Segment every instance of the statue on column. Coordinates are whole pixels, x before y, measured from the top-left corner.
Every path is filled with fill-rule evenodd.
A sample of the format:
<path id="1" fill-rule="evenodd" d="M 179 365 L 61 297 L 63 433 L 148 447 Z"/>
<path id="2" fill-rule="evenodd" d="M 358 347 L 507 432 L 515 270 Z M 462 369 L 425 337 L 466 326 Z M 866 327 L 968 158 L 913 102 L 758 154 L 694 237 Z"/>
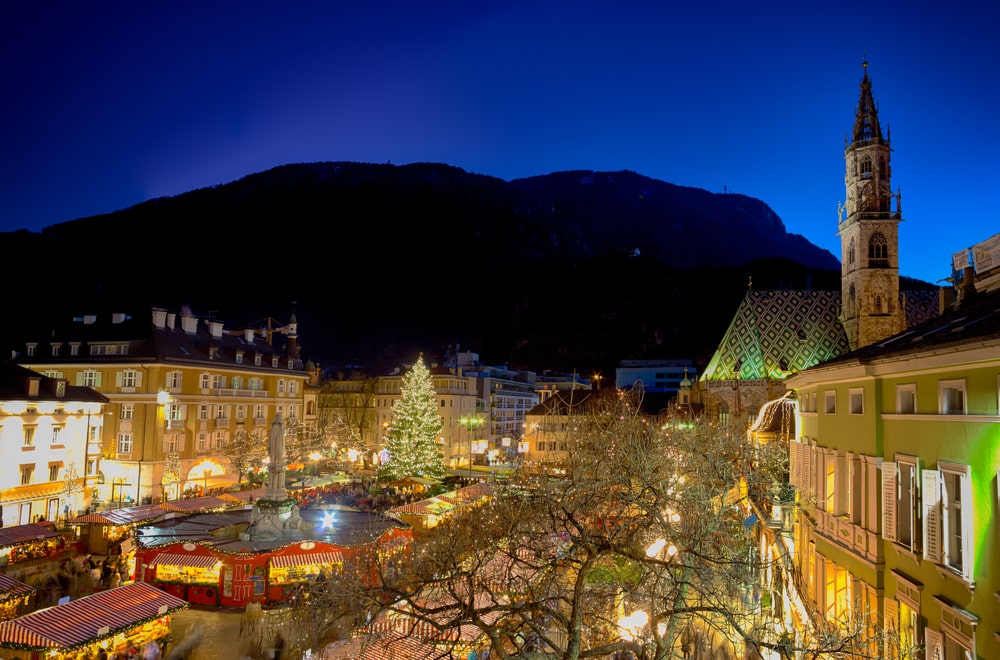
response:
<path id="1" fill-rule="evenodd" d="M 285 476 L 284 423 L 279 413 L 271 424 L 268 442 L 269 459 L 268 474 L 268 488 L 265 496 L 269 499 L 276 500 L 287 500 L 287 492 L 285 488 Z"/>

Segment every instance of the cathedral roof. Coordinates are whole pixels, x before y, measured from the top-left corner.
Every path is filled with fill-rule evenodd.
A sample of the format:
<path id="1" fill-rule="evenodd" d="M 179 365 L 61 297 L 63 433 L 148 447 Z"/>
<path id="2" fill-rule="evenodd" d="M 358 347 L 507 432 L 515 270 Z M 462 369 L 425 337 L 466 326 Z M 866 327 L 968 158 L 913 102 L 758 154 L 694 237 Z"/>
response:
<path id="1" fill-rule="evenodd" d="M 840 291 L 788 290 L 757 290 L 750 289 L 743 298 L 729 327 L 703 373 L 702 380 L 713 380 L 778 378 L 842 354 L 848 350 L 847 336 L 837 318 L 840 301 Z"/>
<path id="2" fill-rule="evenodd" d="M 840 357 L 850 351 L 847 337 L 838 318 L 841 300 L 840 291 L 788 290 L 751 290 L 747 291 L 718 347 L 704 370 L 701 380 L 708 381 L 737 379 L 746 380 L 783 377 L 822 362 Z M 907 329 L 937 316 L 937 292 L 932 290 L 909 290 L 900 292 L 905 312 Z"/>

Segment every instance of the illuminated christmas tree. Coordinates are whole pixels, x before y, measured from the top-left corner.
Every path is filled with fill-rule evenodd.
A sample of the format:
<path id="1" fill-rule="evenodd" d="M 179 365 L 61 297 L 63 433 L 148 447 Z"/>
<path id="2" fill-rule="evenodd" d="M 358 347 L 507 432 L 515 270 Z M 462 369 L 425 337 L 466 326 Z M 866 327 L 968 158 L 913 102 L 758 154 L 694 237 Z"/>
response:
<path id="1" fill-rule="evenodd" d="M 378 469 L 378 477 L 383 480 L 394 480 L 410 476 L 422 476 L 440 478 L 445 475 L 444 458 L 439 444 L 439 437 L 443 422 L 438 410 L 439 406 L 429 373 L 420 356 L 409 372 L 404 375 L 400 398 L 393 405 L 393 421 L 387 432 L 386 447 L 388 458 Z"/>

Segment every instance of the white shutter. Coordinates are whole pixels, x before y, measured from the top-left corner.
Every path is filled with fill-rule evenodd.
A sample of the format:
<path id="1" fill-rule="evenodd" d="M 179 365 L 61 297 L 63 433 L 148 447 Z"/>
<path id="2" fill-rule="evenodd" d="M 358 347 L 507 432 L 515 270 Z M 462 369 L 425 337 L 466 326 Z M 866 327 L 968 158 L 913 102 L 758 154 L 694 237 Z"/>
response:
<path id="1" fill-rule="evenodd" d="M 924 660 L 944 660 L 943 647 L 943 637 L 940 632 L 929 628 L 925 628 L 925 647 Z"/>
<path id="2" fill-rule="evenodd" d="M 811 496 L 815 497 L 816 491 L 815 486 L 814 463 L 814 448 L 807 444 L 804 448 L 804 458 L 803 462 L 805 491 Z"/>
<path id="3" fill-rule="evenodd" d="M 897 466 L 895 462 L 883 462 L 881 467 L 882 471 L 882 498 L 883 502 L 882 523 L 882 535 L 884 539 L 891 541 L 897 541 Z"/>
<path id="4" fill-rule="evenodd" d="M 119 388 L 122 386 L 122 381 L 123 375 L 121 371 L 117 371 L 115 375 L 115 386 Z"/>
<path id="5" fill-rule="evenodd" d="M 143 374 L 141 370 L 137 370 L 135 374 L 135 384 L 137 388 L 141 387 L 142 385 L 142 376 Z"/>
<path id="6" fill-rule="evenodd" d="M 963 577 L 968 583 L 973 581 L 973 570 L 975 563 L 973 538 L 974 534 L 973 519 L 973 504 L 971 484 L 971 470 L 967 470 L 960 480 L 962 506 L 961 510 L 962 520 L 962 569 Z"/>
<path id="7" fill-rule="evenodd" d="M 884 618 L 885 622 L 884 627 L 886 633 L 883 642 L 883 658 L 896 658 L 900 657 L 899 648 L 900 643 L 899 624 L 899 603 L 895 599 L 886 597 L 884 600 Z"/>
<path id="8" fill-rule="evenodd" d="M 848 459 L 846 455 L 838 455 L 835 459 L 835 490 L 834 515 L 842 516 L 848 513 L 849 492 L 848 469 Z"/>
<path id="9" fill-rule="evenodd" d="M 928 560 L 937 563 L 941 563 L 941 510 L 938 471 L 925 469 L 921 472 L 922 486 L 921 490 L 923 521 L 923 536 L 924 540 L 923 557 Z"/>
<path id="10" fill-rule="evenodd" d="M 790 458 L 790 481 L 793 486 L 800 489 L 802 488 L 802 480 L 801 476 L 802 470 L 803 444 L 800 442 L 792 442 L 791 445 L 792 452 Z"/>
<path id="11" fill-rule="evenodd" d="M 83 384 L 83 372 L 81 371 L 82 372 L 77 372 L 75 376 L 75 385 L 80 386 L 84 385 Z"/>
<path id="12" fill-rule="evenodd" d="M 103 373 L 99 371 L 95 373 L 95 387 L 101 387 L 102 383 L 103 375 Z"/>

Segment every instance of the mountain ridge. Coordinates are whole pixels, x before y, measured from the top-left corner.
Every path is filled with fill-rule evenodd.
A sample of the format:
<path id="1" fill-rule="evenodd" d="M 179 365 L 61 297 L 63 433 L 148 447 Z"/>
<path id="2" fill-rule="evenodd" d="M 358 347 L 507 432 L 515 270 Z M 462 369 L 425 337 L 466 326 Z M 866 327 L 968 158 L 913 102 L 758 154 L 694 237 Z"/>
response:
<path id="1" fill-rule="evenodd" d="M 76 264 L 72 270 L 35 268 L 36 285 L 64 288 L 70 271 L 77 306 L 41 304 L 27 311 L 44 325 L 55 311 L 66 317 L 84 312 L 79 306 L 111 309 L 116 305 L 188 307 L 218 316 L 234 327 L 263 315 L 297 314 L 304 355 L 326 365 L 361 363 L 377 370 L 411 359 L 416 349 L 431 354 L 458 345 L 481 353 L 485 361 L 532 369 L 612 369 L 621 358 L 705 357 L 721 336 L 752 274 L 755 287 L 838 288 L 839 261 L 800 235 L 787 232 L 781 219 L 760 199 L 679 186 L 631 172 L 566 171 L 507 181 L 439 163 L 396 165 L 335 161 L 284 165 L 225 183 L 47 227 L 37 234 L 16 232 L 2 237 L 13 248 L 46 255 L 47 263 Z"/>

